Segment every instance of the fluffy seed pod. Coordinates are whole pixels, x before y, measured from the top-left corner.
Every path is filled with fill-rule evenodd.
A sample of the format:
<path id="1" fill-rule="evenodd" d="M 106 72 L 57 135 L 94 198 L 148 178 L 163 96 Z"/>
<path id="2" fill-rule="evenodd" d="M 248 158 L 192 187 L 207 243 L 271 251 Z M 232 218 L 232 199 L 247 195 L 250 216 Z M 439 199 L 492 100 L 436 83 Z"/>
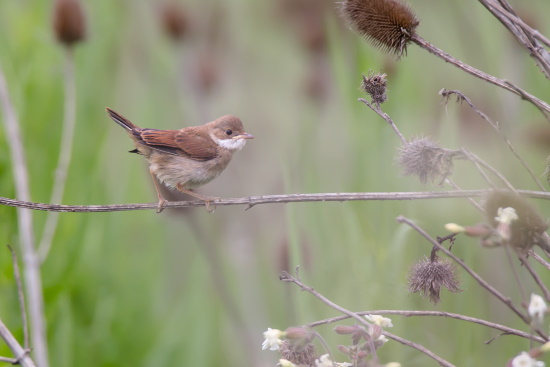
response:
<path id="1" fill-rule="evenodd" d="M 419 23 L 418 19 L 407 5 L 398 0 L 347 0 L 342 3 L 341 9 L 341 13 L 350 26 L 374 45 L 385 51 L 401 56 L 406 53 L 406 48 L 409 41 Z"/>
<path id="2" fill-rule="evenodd" d="M 53 22 L 53 26 L 56 37 L 58 41 L 68 47 L 72 46 L 76 43 L 81 41 L 85 38 L 86 30 L 86 24 L 84 12 L 81 4 L 79 0 L 57 0 L 54 5 Z"/>
<path id="3" fill-rule="evenodd" d="M 495 218 L 498 216 L 499 208 L 513 208 L 518 218 L 509 224 L 510 234 L 509 243 L 516 248 L 530 250 L 534 245 L 538 245 L 548 250 L 550 249 L 543 236 L 544 233 L 548 227 L 548 224 L 538 212 L 534 206 L 524 198 L 510 191 L 498 190 L 490 193 L 486 199 L 484 205 L 487 222 L 497 228 L 498 224 Z"/>
<path id="4" fill-rule="evenodd" d="M 463 156 L 460 151 L 445 149 L 440 147 L 434 142 L 426 137 L 420 137 L 414 139 L 407 143 L 402 145 L 397 157 L 397 162 L 402 168 L 405 175 L 416 175 L 422 183 L 426 183 L 429 179 L 432 183 L 436 179 L 440 179 L 441 184 L 446 178 L 451 175 L 453 170 L 453 158 Z"/>

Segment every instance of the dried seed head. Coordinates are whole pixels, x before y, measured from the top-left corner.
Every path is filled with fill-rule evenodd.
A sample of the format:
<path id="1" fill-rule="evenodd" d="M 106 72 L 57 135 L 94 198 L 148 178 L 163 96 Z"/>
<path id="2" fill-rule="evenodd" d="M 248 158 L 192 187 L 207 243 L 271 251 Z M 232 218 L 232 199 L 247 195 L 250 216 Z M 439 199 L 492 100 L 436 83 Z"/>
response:
<path id="1" fill-rule="evenodd" d="M 534 206 L 524 198 L 511 191 L 499 190 L 490 193 L 486 199 L 484 205 L 487 223 L 489 223 L 495 227 L 499 226 L 495 218 L 498 216 L 499 208 L 514 208 L 518 219 L 509 223 L 510 234 L 509 243 L 516 248 L 530 250 L 534 245 L 538 245 L 544 248 L 549 248 L 543 235 L 549 225 L 538 212 Z"/>
<path id="2" fill-rule="evenodd" d="M 174 41 L 179 41 L 185 36 L 189 29 L 189 22 L 188 17 L 186 13 L 182 7 L 178 3 L 174 2 L 169 2 L 171 3 L 166 3 L 161 7 L 160 12 L 161 20 L 163 28 L 166 34 Z"/>
<path id="3" fill-rule="evenodd" d="M 416 175 L 423 184 L 429 180 L 433 182 L 439 178 L 441 184 L 446 178 L 452 174 L 453 166 L 453 158 L 461 155 L 460 151 L 445 149 L 440 147 L 434 142 L 426 137 L 418 137 L 403 145 L 398 153 L 397 162 L 402 167 L 404 175 Z"/>
<path id="4" fill-rule="evenodd" d="M 84 12 L 79 0 L 57 0 L 54 5 L 53 26 L 58 41 L 69 47 L 85 38 L 86 29 L 86 25 Z"/>
<path id="5" fill-rule="evenodd" d="M 440 298 L 440 291 L 442 286 L 446 288 L 451 292 L 455 293 L 461 291 L 458 276 L 456 273 L 456 268 L 449 260 L 441 260 L 437 258 L 433 261 L 426 257 L 414 265 L 409 274 L 409 292 L 413 293 L 420 292 L 423 297 L 429 297 L 430 301 L 435 304 L 439 302 Z"/>
<path id="6" fill-rule="evenodd" d="M 387 85 L 386 74 L 376 73 L 370 71 L 367 78 L 364 74 L 362 77 L 361 89 L 371 96 L 373 102 L 379 104 L 384 103 L 387 99 L 386 91 Z"/>
<path id="7" fill-rule="evenodd" d="M 406 47 L 419 23 L 417 18 L 408 6 L 398 0 L 347 0 L 342 3 L 341 9 L 341 13 L 350 26 L 374 45 L 385 51 L 401 56 L 406 53 Z"/>
<path id="8" fill-rule="evenodd" d="M 280 349 L 281 357 L 297 365 L 311 366 L 315 366 L 315 347 L 311 344 L 307 344 L 304 346 L 298 346 L 293 344 L 287 340 L 286 340 L 281 344 Z"/>

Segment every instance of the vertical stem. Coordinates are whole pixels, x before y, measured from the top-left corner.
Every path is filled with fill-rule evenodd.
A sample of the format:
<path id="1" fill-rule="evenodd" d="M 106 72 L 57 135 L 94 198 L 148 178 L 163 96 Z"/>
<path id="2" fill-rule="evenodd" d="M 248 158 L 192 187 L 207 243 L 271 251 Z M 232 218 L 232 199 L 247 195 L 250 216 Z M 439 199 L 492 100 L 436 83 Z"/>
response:
<path id="1" fill-rule="evenodd" d="M 41 367 L 48 367 L 48 357 L 44 315 L 44 309 L 41 278 L 38 258 L 34 246 L 34 238 L 32 220 L 32 211 L 25 209 L 17 209 L 18 228 L 23 256 L 25 285 L 29 304 L 29 312 L 31 324 L 31 340 L 36 362 Z M 25 156 L 17 117 L 9 96 L 7 85 L 2 69 L 0 67 L 0 102 L 2 106 L 7 140 L 12 160 L 12 167 L 15 183 L 16 194 L 19 199 L 25 201 L 30 201 L 29 181 Z"/>
<path id="2" fill-rule="evenodd" d="M 66 54 L 65 57 L 64 80 L 65 95 L 64 116 L 62 135 L 57 168 L 56 167 L 54 181 L 50 203 L 54 204 L 62 202 L 69 166 L 71 161 L 72 153 L 73 140 L 76 121 L 76 95 L 73 52 L 71 47 L 65 47 Z M 59 217 L 59 213 L 50 212 L 47 218 L 42 237 L 37 251 L 41 264 L 45 260 L 49 252 L 57 226 Z"/>

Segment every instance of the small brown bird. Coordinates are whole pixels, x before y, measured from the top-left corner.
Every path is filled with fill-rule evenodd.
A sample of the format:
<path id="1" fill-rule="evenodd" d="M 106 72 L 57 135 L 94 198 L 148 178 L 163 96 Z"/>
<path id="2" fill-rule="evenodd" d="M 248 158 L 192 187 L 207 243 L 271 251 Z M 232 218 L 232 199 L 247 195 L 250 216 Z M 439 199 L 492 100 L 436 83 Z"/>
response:
<path id="1" fill-rule="evenodd" d="M 149 161 L 149 169 L 155 185 L 159 201 L 157 213 L 162 211 L 165 200 L 161 194 L 159 186 L 155 177 L 171 189 L 176 188 L 181 192 L 195 197 L 205 202 L 206 207 L 210 212 L 210 204 L 218 198 L 199 195 L 191 190 L 209 182 L 215 178 L 227 167 L 234 153 L 244 147 L 247 139 L 253 139 L 253 136 L 245 132 L 241 120 L 233 115 L 225 115 L 213 121 L 200 126 L 187 127 L 180 130 L 163 130 L 140 128 L 110 108 L 106 108 L 110 118 L 125 129 L 137 148 L 129 152 L 143 155 Z"/>

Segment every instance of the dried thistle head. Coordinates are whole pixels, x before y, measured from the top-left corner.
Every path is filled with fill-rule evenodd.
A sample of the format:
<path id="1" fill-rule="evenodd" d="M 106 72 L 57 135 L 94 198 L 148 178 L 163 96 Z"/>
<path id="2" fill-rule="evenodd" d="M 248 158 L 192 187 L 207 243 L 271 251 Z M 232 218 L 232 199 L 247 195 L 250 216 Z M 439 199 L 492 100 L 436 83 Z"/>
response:
<path id="1" fill-rule="evenodd" d="M 57 40 L 69 48 L 76 43 L 81 41 L 85 38 L 86 28 L 86 24 L 84 12 L 81 4 L 79 0 L 56 0 L 54 5 L 53 20 L 53 27 Z"/>
<path id="2" fill-rule="evenodd" d="M 430 301 L 435 304 L 439 302 L 440 298 L 440 293 L 441 287 L 445 287 L 452 293 L 460 292 L 460 282 L 454 264 L 447 260 L 441 260 L 436 257 L 433 261 L 426 257 L 424 259 L 414 264 L 409 273 L 409 292 L 413 293 L 420 292 L 423 297 L 429 297 Z"/>
<path id="3" fill-rule="evenodd" d="M 287 340 L 284 340 L 280 347 L 281 358 L 288 360 L 296 365 L 303 366 L 315 366 L 315 356 L 316 352 L 313 344 L 307 344 L 302 346 L 294 344 Z"/>
<path id="4" fill-rule="evenodd" d="M 419 23 L 418 19 L 407 5 L 398 0 L 347 0 L 342 3 L 341 9 L 341 13 L 350 26 L 374 45 L 384 51 L 398 55 L 399 57 L 406 53 L 406 47 Z"/>
<path id="5" fill-rule="evenodd" d="M 439 145 L 426 137 L 420 137 L 412 140 L 407 143 L 402 145 L 397 157 L 397 163 L 402 167 L 404 175 L 416 175 L 423 184 L 429 180 L 433 182 L 439 178 L 441 184 L 446 178 L 452 174 L 453 166 L 453 158 L 461 155 L 460 151 L 446 149 L 439 147 Z"/>
<path id="6" fill-rule="evenodd" d="M 189 20 L 187 14 L 182 7 L 178 3 L 174 2 L 170 2 L 162 5 L 160 12 L 161 22 L 164 30 L 167 35 L 174 41 L 179 41 L 185 36 L 189 29 Z"/>
<path id="7" fill-rule="evenodd" d="M 373 102 L 379 104 L 384 103 L 387 99 L 386 91 L 387 85 L 386 74 L 370 72 L 369 70 L 368 77 L 364 75 L 362 77 L 361 89 L 365 92 L 371 96 Z"/>
<path id="8" fill-rule="evenodd" d="M 516 248 L 526 250 L 531 249 L 534 245 L 538 245 L 544 248 L 549 248 L 545 240 L 543 234 L 548 227 L 548 224 L 538 212 L 534 206 L 524 198 L 511 191 L 497 190 L 490 193 L 485 200 L 484 206 L 487 224 L 489 223 L 496 228 L 499 224 L 496 219 L 499 215 L 499 209 L 510 208 L 514 208 L 517 219 L 509 223 L 509 243 Z"/>

